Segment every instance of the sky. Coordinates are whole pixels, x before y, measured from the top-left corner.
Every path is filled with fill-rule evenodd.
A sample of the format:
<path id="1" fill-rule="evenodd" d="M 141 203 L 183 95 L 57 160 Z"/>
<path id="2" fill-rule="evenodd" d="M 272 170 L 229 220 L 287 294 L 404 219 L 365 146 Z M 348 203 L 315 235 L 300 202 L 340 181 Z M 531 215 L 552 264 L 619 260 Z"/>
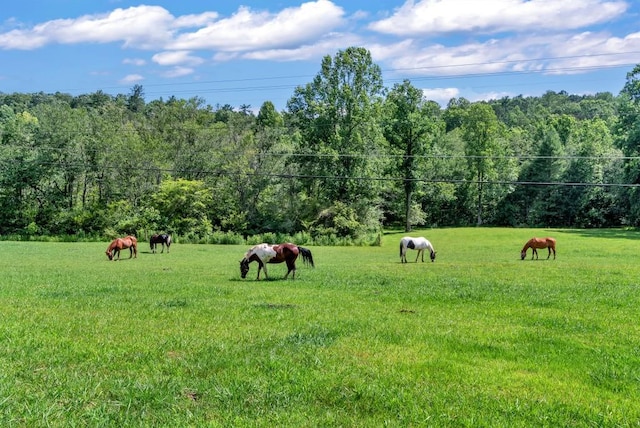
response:
<path id="1" fill-rule="evenodd" d="M 452 98 L 462 97 L 474 101 L 520 96 L 538 96 L 551 91 L 582 95 L 609 92 L 617 95 L 623 87 L 628 73 L 640 62 L 640 1 L 634 0 L 261 0 L 230 1 L 176 0 L 25 0 L 4 2 L 0 11 L 0 93 L 62 92 L 77 95 L 101 91 L 112 94 L 129 94 L 135 85 L 142 85 L 146 102 L 157 99 L 201 97 L 211 106 L 248 106 L 256 112 L 265 101 L 272 101 L 278 110 L 284 110 L 296 87 L 310 83 L 320 70 L 321 60 L 353 45 L 369 49 L 374 62 L 381 68 L 385 86 L 390 88 L 406 79 L 423 91 L 426 98 L 444 105 Z"/>

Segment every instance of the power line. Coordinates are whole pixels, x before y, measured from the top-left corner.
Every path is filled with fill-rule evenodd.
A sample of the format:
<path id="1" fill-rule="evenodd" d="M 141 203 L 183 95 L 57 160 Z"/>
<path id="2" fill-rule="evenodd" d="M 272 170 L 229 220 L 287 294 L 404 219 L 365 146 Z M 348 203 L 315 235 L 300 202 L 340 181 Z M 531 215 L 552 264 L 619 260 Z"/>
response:
<path id="1" fill-rule="evenodd" d="M 165 93 L 165 91 L 148 92 L 146 88 L 180 87 L 185 86 L 189 87 L 198 86 L 195 90 L 200 94 L 205 93 L 210 94 L 232 92 L 263 91 L 270 90 L 293 89 L 302 84 L 280 84 L 276 85 L 240 86 L 217 88 L 207 88 L 206 85 L 255 82 L 285 80 L 313 79 L 316 75 L 277 75 L 232 79 L 225 79 L 203 80 L 195 82 L 163 83 L 152 83 L 143 85 L 147 94 L 154 94 Z M 415 76 L 409 80 L 414 81 L 437 80 L 445 80 L 467 78 L 551 73 L 562 73 L 592 71 L 635 66 L 635 63 L 625 63 L 623 64 L 609 64 L 590 66 L 583 66 L 548 68 L 532 70 L 507 71 L 482 73 L 463 73 L 432 76 Z M 390 73 L 424 71 L 437 71 L 467 67 L 479 67 L 498 64 L 515 64 L 545 61 L 555 61 L 575 59 L 640 54 L 640 51 L 626 51 L 628 52 L 599 53 L 579 55 L 535 58 L 519 60 L 509 60 L 480 62 L 434 66 L 425 66 L 406 68 L 392 68 L 382 69 L 381 73 Z M 102 87 L 106 89 L 129 89 L 129 86 L 119 85 Z M 187 89 L 179 90 L 173 89 L 172 93 L 190 93 L 194 90 Z M 387 82 L 395 82 L 402 81 L 406 78 L 389 78 Z M 60 91 L 79 91 L 83 88 L 67 88 Z"/>

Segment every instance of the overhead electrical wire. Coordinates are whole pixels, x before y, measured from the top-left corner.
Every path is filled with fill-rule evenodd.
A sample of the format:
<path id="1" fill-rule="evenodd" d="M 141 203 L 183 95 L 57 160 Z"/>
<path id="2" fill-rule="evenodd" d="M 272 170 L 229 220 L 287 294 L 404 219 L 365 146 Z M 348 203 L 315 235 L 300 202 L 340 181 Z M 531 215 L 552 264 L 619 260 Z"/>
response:
<path id="1" fill-rule="evenodd" d="M 470 73 L 442 74 L 441 70 L 468 67 L 479 67 L 498 64 L 513 64 L 567 60 L 587 58 L 640 54 L 640 51 L 629 51 L 625 52 L 605 53 L 535 58 L 519 60 L 492 61 L 457 64 L 403 68 L 390 68 L 380 70 L 384 74 L 397 74 L 401 72 L 410 72 L 413 77 L 401 77 L 385 79 L 386 83 L 400 82 L 406 79 L 413 81 L 444 80 L 468 78 L 506 76 L 512 75 L 573 73 L 585 71 L 592 71 L 635 66 L 637 63 L 629 63 L 594 65 L 518 70 L 510 70 L 482 73 Z M 219 79 L 169 83 L 151 83 L 144 85 L 146 95 L 163 94 L 169 92 L 161 89 L 166 87 L 174 89 L 169 91 L 173 94 L 188 93 L 206 94 L 217 93 L 276 90 L 287 89 L 293 89 L 304 84 L 299 83 L 250 86 L 243 85 L 218 87 L 212 87 L 207 85 L 226 85 L 230 83 L 266 82 L 264 81 L 313 79 L 315 75 L 279 75 L 274 76 L 262 76 L 233 79 Z M 123 89 L 128 90 L 131 86 L 119 85 L 105 86 L 101 89 L 112 90 Z M 424 76 L 414 75 L 419 71 L 426 72 L 430 71 L 438 72 L 434 75 Z M 83 88 L 61 89 L 61 92 L 70 91 L 74 92 L 83 91 Z M 184 86 L 192 87 L 198 86 L 194 89 L 175 89 Z"/>

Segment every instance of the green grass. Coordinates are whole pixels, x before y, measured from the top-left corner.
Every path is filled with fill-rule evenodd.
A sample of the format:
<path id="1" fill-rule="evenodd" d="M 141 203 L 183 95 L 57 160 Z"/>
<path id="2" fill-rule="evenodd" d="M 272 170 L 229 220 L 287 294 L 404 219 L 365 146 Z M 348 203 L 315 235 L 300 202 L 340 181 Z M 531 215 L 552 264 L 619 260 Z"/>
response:
<path id="1" fill-rule="evenodd" d="M 138 259 L 108 262 L 104 253 L 108 243 L 0 242 L 0 425 L 5 426 L 478 426 L 637 426 L 640 419 L 640 232 L 618 230 L 464 229 L 415 231 L 431 240 L 437 251 L 437 262 L 413 263 L 416 252 L 409 252 L 410 263 L 401 265 L 398 248 L 401 232 L 384 235 L 382 247 L 311 247 L 317 267 L 313 270 L 299 262 L 296 279 L 284 281 L 285 265 L 269 265 L 270 280 L 254 281 L 257 266 L 253 263 L 247 281 L 239 278 L 239 263 L 246 246 L 174 245 L 170 254 L 151 254 L 143 243 Z M 557 260 L 546 261 L 546 250 L 540 251 L 541 260 L 519 260 L 520 248 L 532 235 L 557 237 Z"/>

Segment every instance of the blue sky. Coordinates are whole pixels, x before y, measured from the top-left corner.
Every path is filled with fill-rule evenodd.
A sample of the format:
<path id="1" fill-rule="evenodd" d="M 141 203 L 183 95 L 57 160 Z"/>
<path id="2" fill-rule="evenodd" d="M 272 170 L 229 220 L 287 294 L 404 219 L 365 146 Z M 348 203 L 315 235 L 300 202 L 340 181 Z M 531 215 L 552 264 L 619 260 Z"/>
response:
<path id="1" fill-rule="evenodd" d="M 202 97 L 212 106 L 229 104 L 235 107 L 248 103 L 255 111 L 266 101 L 272 101 L 278 109 L 284 109 L 296 86 L 310 82 L 319 70 L 322 57 L 354 45 L 367 48 L 382 71 L 387 88 L 407 78 L 429 98 L 444 104 L 452 97 L 464 97 L 472 101 L 522 95 L 540 95 L 549 90 L 585 95 L 608 91 L 618 95 L 624 84 L 626 75 L 640 60 L 640 1 L 634 0 L 335 0 L 296 1 L 288 0 L 247 0 L 243 2 L 192 0 L 171 1 L 149 0 L 143 3 L 129 0 L 26 0 L 4 2 L 0 12 L 0 92 L 63 92 L 77 95 L 101 90 L 111 94 L 128 94 L 135 84 L 143 85 L 146 101 L 173 96 L 180 98 Z"/>

